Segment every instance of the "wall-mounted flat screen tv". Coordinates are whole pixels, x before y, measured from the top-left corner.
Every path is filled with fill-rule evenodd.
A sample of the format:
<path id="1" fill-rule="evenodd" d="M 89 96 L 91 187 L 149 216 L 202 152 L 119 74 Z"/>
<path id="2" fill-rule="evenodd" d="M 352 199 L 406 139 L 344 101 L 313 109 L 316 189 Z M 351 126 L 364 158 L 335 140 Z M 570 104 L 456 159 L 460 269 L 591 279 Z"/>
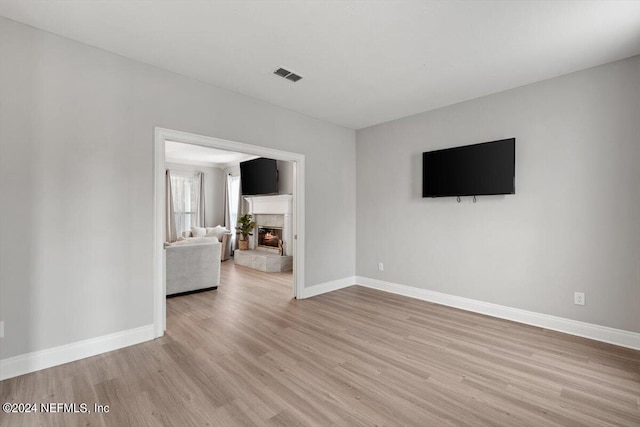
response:
<path id="1" fill-rule="evenodd" d="M 253 195 L 278 194 L 278 173 L 276 160 L 265 158 L 258 158 L 240 163 L 241 189 L 243 195 Z"/>
<path id="2" fill-rule="evenodd" d="M 423 197 L 471 196 L 488 195 L 515 194 L 515 138 L 426 152 L 423 153 Z"/>

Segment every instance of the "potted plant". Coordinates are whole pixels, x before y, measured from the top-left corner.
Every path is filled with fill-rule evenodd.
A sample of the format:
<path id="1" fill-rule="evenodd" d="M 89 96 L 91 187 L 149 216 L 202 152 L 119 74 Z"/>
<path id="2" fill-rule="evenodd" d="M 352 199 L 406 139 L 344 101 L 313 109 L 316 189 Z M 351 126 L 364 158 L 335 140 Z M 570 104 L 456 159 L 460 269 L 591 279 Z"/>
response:
<path id="1" fill-rule="evenodd" d="M 238 218 L 237 223 L 240 225 L 236 227 L 237 233 L 241 235 L 241 237 L 238 243 L 238 250 L 248 250 L 248 240 L 247 236 L 252 235 L 252 232 L 256 225 L 256 224 L 252 219 L 252 214 L 244 214 Z"/>

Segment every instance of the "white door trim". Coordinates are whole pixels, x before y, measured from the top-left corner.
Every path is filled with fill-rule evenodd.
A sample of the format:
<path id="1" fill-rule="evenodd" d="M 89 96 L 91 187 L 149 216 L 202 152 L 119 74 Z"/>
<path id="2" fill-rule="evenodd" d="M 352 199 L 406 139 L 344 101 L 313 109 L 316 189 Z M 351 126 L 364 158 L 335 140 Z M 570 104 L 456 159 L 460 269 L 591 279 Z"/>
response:
<path id="1" fill-rule="evenodd" d="M 153 283 L 154 331 L 156 337 L 163 336 L 166 328 L 166 293 L 164 255 L 165 195 L 165 144 L 167 140 L 238 152 L 281 160 L 293 162 L 294 179 L 293 184 L 293 207 L 292 230 L 294 238 L 292 247 L 293 255 L 293 297 L 302 298 L 304 286 L 305 247 L 304 238 L 305 215 L 304 211 L 305 201 L 304 197 L 305 181 L 305 156 L 302 154 L 290 152 L 200 135 L 168 129 L 156 127 L 154 138 L 154 241 Z"/>

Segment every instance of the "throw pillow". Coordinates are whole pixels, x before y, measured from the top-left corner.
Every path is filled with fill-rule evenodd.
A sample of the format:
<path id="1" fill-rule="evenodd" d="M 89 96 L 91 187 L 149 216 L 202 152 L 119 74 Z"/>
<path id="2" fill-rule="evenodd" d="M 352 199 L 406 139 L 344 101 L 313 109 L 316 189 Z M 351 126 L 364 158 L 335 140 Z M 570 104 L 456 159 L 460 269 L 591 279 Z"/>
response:
<path id="1" fill-rule="evenodd" d="M 192 237 L 205 237 L 207 233 L 207 232 L 206 228 L 202 227 L 191 227 L 191 233 Z"/>
<path id="2" fill-rule="evenodd" d="M 230 231 L 224 227 L 223 227 L 219 225 L 218 226 L 211 228 L 207 228 L 207 231 L 206 236 L 209 237 L 215 237 L 220 241 L 222 241 L 222 236 L 225 234 L 230 233 Z"/>

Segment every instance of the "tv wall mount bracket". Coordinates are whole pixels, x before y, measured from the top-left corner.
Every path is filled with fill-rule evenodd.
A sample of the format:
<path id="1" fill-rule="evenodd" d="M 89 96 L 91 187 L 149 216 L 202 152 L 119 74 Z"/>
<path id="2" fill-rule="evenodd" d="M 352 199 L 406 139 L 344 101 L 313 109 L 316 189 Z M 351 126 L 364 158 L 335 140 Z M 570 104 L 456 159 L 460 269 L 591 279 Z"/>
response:
<path id="1" fill-rule="evenodd" d="M 476 203 L 477 201 L 477 199 L 475 195 L 474 194 L 472 201 L 473 199 L 473 203 Z M 457 196 L 457 202 L 460 203 L 461 201 L 461 197 L 459 196 Z"/>

